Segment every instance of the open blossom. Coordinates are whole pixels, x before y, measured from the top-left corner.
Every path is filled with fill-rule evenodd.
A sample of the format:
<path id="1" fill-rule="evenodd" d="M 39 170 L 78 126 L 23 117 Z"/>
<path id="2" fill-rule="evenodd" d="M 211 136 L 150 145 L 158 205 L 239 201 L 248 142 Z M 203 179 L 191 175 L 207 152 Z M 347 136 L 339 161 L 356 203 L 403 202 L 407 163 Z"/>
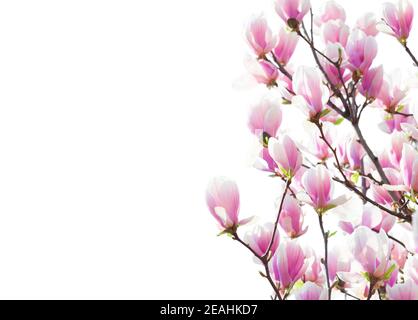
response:
<path id="1" fill-rule="evenodd" d="M 318 165 L 317 167 L 309 169 L 304 175 L 302 179 L 302 183 L 305 190 L 310 199 L 306 201 L 319 212 L 320 211 L 324 212 L 325 211 L 331 209 L 348 201 L 348 198 L 344 195 L 340 197 L 333 199 L 333 185 L 330 174 L 326 168 L 322 165 Z"/>
<path id="2" fill-rule="evenodd" d="M 270 100 L 264 99 L 257 106 L 253 108 L 250 114 L 249 119 L 248 125 L 252 133 L 258 137 L 259 137 L 265 148 L 268 146 L 268 141 L 270 137 L 275 137 L 281 124 L 282 120 L 282 113 L 279 104 Z"/>
<path id="3" fill-rule="evenodd" d="M 288 236 L 292 238 L 296 238 L 306 233 L 307 227 L 303 226 L 304 221 L 304 217 L 303 212 L 300 206 L 296 200 L 290 196 L 286 196 L 283 205 L 280 215 L 279 223 Z"/>
<path id="4" fill-rule="evenodd" d="M 378 203 L 382 205 L 387 205 L 391 206 L 393 202 L 393 200 L 388 190 L 383 186 L 378 185 L 373 183 L 370 187 L 371 193 L 374 200 Z M 399 171 L 392 168 L 384 168 L 383 170 L 391 185 L 402 185 L 402 180 L 399 174 Z M 401 198 L 399 194 L 395 192 L 392 192 L 392 194 L 396 194 L 398 198 Z"/>
<path id="5" fill-rule="evenodd" d="M 308 266 L 308 262 L 306 261 L 304 251 L 297 242 L 293 241 L 289 241 L 281 243 L 278 250 L 276 254 L 273 258 L 271 263 L 274 279 L 279 283 L 281 288 L 288 288 L 302 278 L 302 277 Z"/>
<path id="6" fill-rule="evenodd" d="M 347 253 L 347 250 L 341 250 L 343 249 L 336 246 L 333 247 L 333 248 L 329 250 L 328 259 L 328 263 L 329 277 L 331 282 L 335 281 L 337 277 L 339 272 L 349 272 L 351 269 L 351 261 L 352 257 Z"/>
<path id="7" fill-rule="evenodd" d="M 247 65 L 247 68 L 250 73 L 258 83 L 267 85 L 269 87 L 276 85 L 276 81 L 279 77 L 279 73 L 277 69 L 274 65 L 269 62 L 264 60 L 254 61 L 246 61 Z"/>
<path id="8" fill-rule="evenodd" d="M 418 285 L 411 280 L 407 280 L 403 283 L 400 283 L 396 284 L 392 287 L 388 286 L 387 289 L 387 295 L 389 300 L 418 300 Z"/>
<path id="9" fill-rule="evenodd" d="M 253 50 L 256 55 L 261 58 L 267 54 L 272 51 L 276 44 L 276 39 L 273 35 L 271 30 L 268 25 L 267 21 L 262 15 L 252 20 L 248 25 L 246 34 L 247 40 L 250 46 Z"/>
<path id="10" fill-rule="evenodd" d="M 275 8 L 277 13 L 283 21 L 287 24 L 292 28 L 297 28 L 302 21 L 305 15 L 310 11 L 311 5 L 309 0 L 276 0 Z"/>
<path id="11" fill-rule="evenodd" d="M 305 253 L 306 258 L 309 262 L 308 266 L 302 278 L 303 281 L 305 282 L 309 281 L 315 283 L 319 285 L 323 285 L 325 282 L 325 277 L 323 272 L 322 265 L 320 258 L 316 255 L 315 251 L 311 248 L 306 248 Z"/>
<path id="12" fill-rule="evenodd" d="M 379 32 L 378 28 L 377 27 L 377 23 L 378 23 L 375 15 L 374 14 L 369 12 L 360 17 L 357 21 L 356 26 L 359 29 L 363 31 L 366 35 L 371 36 L 376 36 Z"/>
<path id="13" fill-rule="evenodd" d="M 320 25 L 329 21 L 336 20 L 346 21 L 346 13 L 343 7 L 336 2 L 337 1 L 330 0 L 325 3 L 322 7 L 320 12 L 318 16 L 316 17 L 315 22 L 316 25 Z"/>
<path id="14" fill-rule="evenodd" d="M 354 231 L 353 236 L 353 255 L 358 262 L 362 265 L 364 271 L 368 273 L 369 277 L 377 281 L 386 280 L 387 273 L 392 268 L 394 262 L 390 261 L 391 252 L 391 248 L 389 239 L 384 231 L 377 233 L 366 227 L 361 226 Z"/>
<path id="15" fill-rule="evenodd" d="M 350 33 L 350 29 L 343 21 L 339 20 L 331 20 L 323 24 L 321 32 L 322 37 L 325 44 L 332 43 L 339 44 L 343 47 L 345 47 L 347 43 Z"/>
<path id="16" fill-rule="evenodd" d="M 414 138 L 417 137 L 418 139 L 417 123 L 414 118 L 409 116 L 405 116 L 401 114 L 384 114 L 385 118 L 383 122 L 378 125 L 382 131 L 390 134 L 396 131 L 399 132 L 403 131 Z M 408 106 L 404 106 L 402 110 L 403 113 L 408 114 L 409 110 Z"/>
<path id="17" fill-rule="evenodd" d="M 400 85 L 399 80 L 392 77 L 385 77 L 383 81 L 381 90 L 377 97 L 381 107 L 390 112 L 396 111 L 398 107 L 402 104 L 407 95 L 407 90 L 403 89 Z"/>
<path id="18" fill-rule="evenodd" d="M 407 0 L 399 0 L 397 5 L 390 3 L 385 3 L 383 9 L 383 14 L 385 22 L 390 29 L 386 31 L 403 43 L 405 43 L 409 36 L 412 26 L 414 14 L 414 10 L 412 4 Z"/>
<path id="19" fill-rule="evenodd" d="M 296 299 L 299 300 L 327 300 L 328 298 L 328 293 L 326 289 L 326 288 L 320 286 L 312 282 L 306 282 L 303 286 L 296 294 Z"/>
<path id="20" fill-rule="evenodd" d="M 290 32 L 285 28 L 281 28 L 279 32 L 278 40 L 277 44 L 274 48 L 273 53 L 277 61 L 282 65 L 287 65 L 295 50 L 299 39 L 298 35 L 294 32 Z"/>
<path id="21" fill-rule="evenodd" d="M 282 174 L 289 178 L 293 177 L 300 168 L 302 164 L 302 156 L 299 151 L 296 145 L 292 139 L 286 135 L 279 137 L 279 139 L 271 138 L 268 145 L 269 152 L 271 156 L 277 164 Z"/>
<path id="22" fill-rule="evenodd" d="M 401 175 L 403 179 L 404 184 L 409 190 L 418 191 L 418 153 L 412 146 L 408 144 L 403 144 L 402 158 L 400 164 Z"/>
<path id="23" fill-rule="evenodd" d="M 271 222 L 262 226 L 256 226 L 252 232 L 246 234 L 245 238 L 245 242 L 249 244 L 252 249 L 260 256 L 264 256 L 267 252 L 273 235 L 274 226 Z M 275 237 L 270 251 L 273 256 L 279 246 L 280 238 L 278 230 L 276 230 Z"/>
<path id="24" fill-rule="evenodd" d="M 367 70 L 362 79 L 359 88 L 360 93 L 368 99 L 374 99 L 379 96 L 379 94 L 383 84 L 383 77 L 384 73 L 383 70 L 383 66 L 379 66 L 379 67 Z"/>
<path id="25" fill-rule="evenodd" d="M 375 38 L 371 36 L 367 36 L 362 30 L 356 29 L 350 35 L 346 47 L 346 51 L 352 70 L 365 74 L 368 70 L 372 64 L 377 54 L 377 42 Z"/>
<path id="26" fill-rule="evenodd" d="M 325 50 L 325 55 L 334 62 L 341 62 L 338 68 L 327 59 L 321 56 L 321 63 L 328 77 L 332 84 L 340 88 L 345 82 L 351 78 L 351 74 L 347 68 L 347 64 L 346 60 L 347 60 L 344 49 L 339 44 L 335 43 L 329 43 Z"/>
<path id="27" fill-rule="evenodd" d="M 270 155 L 268 148 L 263 147 L 259 153 L 259 157 L 255 160 L 254 167 L 259 170 L 274 173 L 278 172 L 278 167 L 276 163 Z"/>
<path id="28" fill-rule="evenodd" d="M 412 222 L 413 231 L 412 229 L 414 243 L 415 245 L 415 250 L 417 254 L 418 252 L 418 214 L 415 214 L 413 217 L 413 224 Z M 418 273 L 418 270 L 417 271 Z"/>
<path id="29" fill-rule="evenodd" d="M 408 143 L 408 139 L 406 135 L 400 132 L 396 132 L 391 135 L 391 142 L 388 155 L 389 155 L 390 161 L 398 168 L 399 168 L 402 157 L 403 148 L 404 144 Z"/>
<path id="30" fill-rule="evenodd" d="M 302 100 L 297 100 L 297 104 L 301 105 L 302 104 L 311 118 L 318 116 L 323 110 L 329 98 L 329 91 L 325 85 L 323 84 L 322 77 L 319 70 L 310 67 L 302 66 L 297 69 L 293 78 L 293 87 L 295 92 Z"/>
<path id="31" fill-rule="evenodd" d="M 236 183 L 223 177 L 219 177 L 213 179 L 209 184 L 206 194 L 206 201 L 209 208 L 210 212 L 217 221 L 220 227 L 225 230 L 233 228 L 245 224 L 250 220 L 246 219 L 240 221 L 238 215 L 239 215 L 240 201 L 238 188 Z"/>

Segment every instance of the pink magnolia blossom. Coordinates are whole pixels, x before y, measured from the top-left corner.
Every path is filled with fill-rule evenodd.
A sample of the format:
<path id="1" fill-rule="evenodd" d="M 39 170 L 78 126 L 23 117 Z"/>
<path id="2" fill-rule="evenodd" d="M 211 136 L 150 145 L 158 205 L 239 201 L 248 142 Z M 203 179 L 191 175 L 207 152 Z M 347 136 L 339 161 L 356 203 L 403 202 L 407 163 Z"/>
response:
<path id="1" fill-rule="evenodd" d="M 277 252 L 271 263 L 274 279 L 279 283 L 281 288 L 288 288 L 301 279 L 308 266 L 305 256 L 304 252 L 298 243 L 294 241 L 289 241 L 281 243 Z"/>
<path id="2" fill-rule="evenodd" d="M 367 36 L 362 30 L 356 29 L 350 35 L 346 47 L 346 51 L 351 67 L 352 71 L 360 72 L 360 74 L 364 74 L 368 71 L 374 60 L 377 54 L 377 43 L 375 38 L 371 36 Z"/>
<path id="3" fill-rule="evenodd" d="M 256 106 L 252 110 L 250 114 L 249 119 L 248 125 L 252 133 L 258 137 L 259 137 L 263 145 L 266 147 L 268 146 L 268 138 L 276 136 L 282 121 L 282 112 L 278 103 L 273 102 L 270 100 L 264 99 Z"/>
<path id="4" fill-rule="evenodd" d="M 279 32 L 278 41 L 273 51 L 274 56 L 279 63 L 284 66 L 287 65 L 295 50 L 299 39 L 298 35 L 294 32 L 290 32 L 285 28 L 281 28 Z"/>
<path id="5" fill-rule="evenodd" d="M 362 265 L 364 271 L 368 273 L 369 277 L 379 281 L 386 280 L 387 273 L 392 268 L 393 262 L 390 260 L 391 248 L 389 239 L 384 231 L 377 233 L 366 227 L 361 226 L 355 230 L 353 234 L 353 255 L 358 262 Z"/>
<path id="6" fill-rule="evenodd" d="M 403 144 L 402 158 L 400 162 L 400 169 L 404 184 L 409 190 L 418 191 L 418 153 L 412 146 L 408 144 Z"/>
<path id="7" fill-rule="evenodd" d="M 416 134 L 416 130 L 417 124 L 413 117 L 405 116 L 401 114 L 385 114 L 385 120 L 377 126 L 384 132 L 390 134 L 394 132 L 399 132 L 403 131 L 414 138 L 418 138 L 418 134 Z M 404 106 L 402 110 L 403 113 L 408 114 L 409 110 L 408 106 Z"/>
<path id="8" fill-rule="evenodd" d="M 270 155 L 274 160 L 277 164 L 282 174 L 289 178 L 293 177 L 300 168 L 302 164 L 302 156 L 293 140 L 285 134 L 278 139 L 272 138 L 269 141 L 268 147 Z"/>
<path id="9" fill-rule="evenodd" d="M 276 44 L 276 39 L 273 35 L 271 30 L 268 25 L 267 21 L 262 15 L 252 20 L 248 25 L 246 34 L 247 40 L 250 46 L 258 57 L 263 57 L 267 54 L 272 51 Z"/>
<path id="10" fill-rule="evenodd" d="M 348 199 L 346 195 L 333 199 L 333 183 L 330 175 L 328 170 L 322 165 L 318 165 L 317 167 L 309 169 L 304 175 L 302 181 L 303 186 L 306 192 L 309 197 L 308 203 L 318 211 L 324 212 L 348 201 Z"/>
<path id="11" fill-rule="evenodd" d="M 401 88 L 398 81 L 390 77 L 385 77 L 383 81 L 382 88 L 377 97 L 380 104 L 384 109 L 390 112 L 394 112 L 403 102 L 407 95 L 407 90 Z"/>
<path id="12" fill-rule="evenodd" d="M 350 272 L 351 268 L 351 256 L 348 255 L 346 251 L 341 249 L 336 246 L 335 246 L 329 251 L 328 258 L 328 263 L 329 277 L 331 282 L 335 281 L 339 272 Z"/>
<path id="13" fill-rule="evenodd" d="M 269 87 L 275 86 L 277 84 L 276 81 L 279 77 L 279 73 L 276 67 L 271 63 L 267 61 L 263 60 L 256 61 L 250 60 L 252 61 L 247 61 L 247 68 L 250 73 L 258 83 L 267 85 Z"/>
<path id="14" fill-rule="evenodd" d="M 415 247 L 415 252 L 418 253 L 418 217 L 417 213 L 415 213 L 412 220 L 412 231 L 413 239 Z"/>
<path id="15" fill-rule="evenodd" d="M 371 193 L 374 200 L 378 203 L 382 205 L 387 205 L 391 207 L 393 202 L 393 200 L 388 190 L 383 186 L 378 185 L 374 183 L 372 183 L 370 187 Z M 400 185 L 402 184 L 402 180 L 399 174 L 399 171 L 392 168 L 384 168 L 383 170 L 391 185 Z M 400 196 L 400 195 L 395 192 L 399 200 Z"/>
<path id="16" fill-rule="evenodd" d="M 314 141 L 314 150 L 313 155 L 314 153 L 315 157 L 322 161 L 324 161 L 332 157 L 333 157 L 333 155 L 328 146 L 320 136 L 319 134 L 315 134 L 313 139 Z M 326 137 L 327 141 L 332 141 L 331 138 L 331 134 L 329 130 L 324 130 L 324 133 Z"/>
<path id="17" fill-rule="evenodd" d="M 262 171 L 270 172 L 276 174 L 278 171 L 278 167 L 276 163 L 270 155 L 268 148 L 263 147 L 259 153 L 259 157 L 255 160 L 254 167 Z"/>
<path id="18" fill-rule="evenodd" d="M 357 140 L 352 138 L 349 142 L 347 146 L 347 154 L 348 162 L 350 166 L 351 169 L 355 171 L 361 169 L 362 160 L 366 153 L 365 152 L 362 146 Z"/>
<path id="19" fill-rule="evenodd" d="M 407 261 L 408 257 L 408 251 L 401 245 L 397 242 L 393 241 L 392 242 L 391 259 L 396 262 L 397 266 L 398 264 L 399 269 L 404 269 L 406 261 Z"/>
<path id="20" fill-rule="evenodd" d="M 305 254 L 306 258 L 309 262 L 308 266 L 302 278 L 303 282 L 311 282 L 315 283 L 319 285 L 323 285 L 325 282 L 325 276 L 322 268 L 322 264 L 320 259 L 316 254 L 314 250 L 310 248 L 309 248 L 305 250 Z"/>
<path id="21" fill-rule="evenodd" d="M 387 287 L 387 295 L 389 300 L 418 300 L 418 285 L 411 280 L 407 280 L 403 283 L 400 283 L 396 284 L 392 287 Z"/>
<path id="22" fill-rule="evenodd" d="M 249 220 L 247 219 L 240 221 L 238 215 L 239 215 L 240 201 L 238 188 L 236 183 L 223 177 L 219 177 L 213 179 L 208 186 L 206 194 L 206 201 L 209 208 L 210 212 L 217 221 L 220 227 L 225 230 L 235 228 L 240 225 L 246 224 Z"/>
<path id="23" fill-rule="evenodd" d="M 327 59 L 321 56 L 321 63 L 332 84 L 338 87 L 342 87 L 342 85 L 348 81 L 351 77 L 351 73 L 347 67 L 347 60 L 344 49 L 338 44 L 334 43 L 329 43 L 325 50 L 325 54 L 331 61 L 336 62 L 341 61 L 339 68 L 338 68 Z"/>
<path id="24" fill-rule="evenodd" d="M 267 252 L 273 235 L 274 226 L 272 223 L 268 223 L 263 226 L 256 226 L 252 232 L 246 234 L 245 238 L 245 242 L 249 244 L 252 249 L 260 256 L 264 256 Z M 279 246 L 280 238 L 278 230 L 276 230 L 275 236 L 270 252 L 273 256 Z"/>
<path id="25" fill-rule="evenodd" d="M 322 38 L 325 44 L 333 43 L 334 44 L 340 44 L 344 49 L 347 44 L 348 39 L 350 34 L 350 30 L 348 26 L 344 22 L 340 20 L 331 20 L 323 24 L 321 32 Z"/>
<path id="26" fill-rule="evenodd" d="M 375 37 L 379 32 L 378 28 L 377 27 L 377 20 L 374 14 L 369 12 L 360 17 L 357 21 L 356 26 L 359 29 L 363 31 L 366 35 Z"/>
<path id="27" fill-rule="evenodd" d="M 323 83 L 322 74 L 321 76 L 320 71 L 314 68 L 302 66 L 297 69 L 293 78 L 293 87 L 296 94 L 302 99 L 297 102 L 303 105 L 310 117 L 313 118 L 319 115 L 323 110 L 329 98 L 329 91 Z"/>
<path id="28" fill-rule="evenodd" d="M 405 43 L 409 36 L 412 26 L 414 15 L 414 10 L 412 4 L 407 0 L 399 0 L 397 5 L 390 3 L 385 3 L 383 9 L 383 14 L 385 22 L 389 28 L 388 33 L 396 38 L 403 43 Z"/>
<path id="29" fill-rule="evenodd" d="M 391 134 L 391 142 L 388 154 L 390 160 L 395 167 L 399 168 L 402 157 L 403 148 L 404 144 L 408 143 L 408 139 L 405 134 L 398 132 Z"/>
<path id="30" fill-rule="evenodd" d="M 329 21 L 338 20 L 345 21 L 346 19 L 346 13 L 343 7 L 336 2 L 337 1 L 330 0 L 325 3 L 322 7 L 320 12 L 318 16 L 316 17 L 315 22 L 316 25 L 320 25 Z"/>
<path id="31" fill-rule="evenodd" d="M 384 73 L 383 70 L 383 66 L 379 66 L 379 67 L 367 70 L 362 79 L 359 88 L 360 93 L 368 99 L 374 99 L 379 96 L 383 83 L 383 77 Z"/>
<path id="32" fill-rule="evenodd" d="M 300 206 L 296 200 L 292 197 L 286 196 L 280 216 L 279 222 L 281 226 L 288 236 L 292 238 L 296 238 L 301 236 L 306 233 L 307 227 L 303 227 L 304 221 L 304 217 L 303 212 Z"/>
<path id="33" fill-rule="evenodd" d="M 306 282 L 303 286 L 296 294 L 296 299 L 299 300 L 327 300 L 328 298 L 328 293 L 326 289 L 326 288 L 320 286 L 312 282 Z"/>
<path id="34" fill-rule="evenodd" d="M 416 253 L 415 255 L 409 258 L 406 263 L 405 270 L 406 275 L 418 285 L 418 256 Z M 414 252 L 418 253 L 418 249 Z M 416 247 L 418 247 L 417 244 Z"/>
<path id="35" fill-rule="evenodd" d="M 299 24 L 303 19 L 305 15 L 310 11 L 311 5 L 309 0 L 276 0 L 275 8 L 277 13 L 284 22 L 293 28 L 296 27 L 295 23 Z"/>

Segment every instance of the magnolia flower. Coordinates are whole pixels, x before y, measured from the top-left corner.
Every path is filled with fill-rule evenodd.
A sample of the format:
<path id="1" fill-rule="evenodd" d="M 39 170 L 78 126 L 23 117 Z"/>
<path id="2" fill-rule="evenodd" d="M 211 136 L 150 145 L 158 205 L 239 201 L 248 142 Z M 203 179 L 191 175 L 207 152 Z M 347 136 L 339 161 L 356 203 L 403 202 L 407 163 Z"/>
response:
<path id="1" fill-rule="evenodd" d="M 397 38 L 401 42 L 405 44 L 409 36 L 412 26 L 414 14 L 414 10 L 412 4 L 407 0 L 399 0 L 398 5 L 391 3 L 385 3 L 383 9 L 383 14 L 386 25 L 390 28 L 382 30 L 387 33 Z"/>
<path id="2" fill-rule="evenodd" d="M 292 178 L 300 168 L 302 164 L 302 156 L 299 151 L 294 142 L 291 138 L 285 135 L 278 139 L 270 138 L 268 145 L 270 155 L 277 164 L 281 172 L 280 173 L 288 178 Z"/>
<path id="3" fill-rule="evenodd" d="M 412 223 L 413 231 L 412 229 L 414 243 L 415 245 L 415 250 L 417 254 L 418 252 L 418 214 L 416 213 L 415 213 L 412 219 L 413 222 Z"/>
<path id="4" fill-rule="evenodd" d="M 309 198 L 306 202 L 310 204 L 317 212 L 322 213 L 333 208 L 342 204 L 348 201 L 348 199 L 346 195 L 333 199 L 332 200 L 333 192 L 333 184 L 329 173 L 327 169 L 322 165 L 318 165 L 317 167 L 309 169 L 304 175 L 302 179 L 302 184 Z"/>
<path id="5" fill-rule="evenodd" d="M 353 232 L 353 255 L 358 262 L 360 263 L 370 280 L 375 282 L 380 281 L 389 280 L 395 265 L 390 260 L 391 248 L 389 239 L 384 231 L 377 233 L 366 227 L 360 226 Z"/>
<path id="6" fill-rule="evenodd" d="M 248 125 L 252 133 L 258 137 L 261 141 L 265 148 L 268 146 L 268 141 L 270 137 L 275 137 L 281 124 L 282 120 L 282 113 L 279 104 L 266 99 L 263 99 L 257 106 L 253 108 L 250 114 L 249 119 Z"/>
<path id="7" fill-rule="evenodd" d="M 246 37 L 248 42 L 250 46 L 258 57 L 263 57 L 267 54 L 272 51 L 276 44 L 276 39 L 273 35 L 272 32 L 267 23 L 267 20 L 263 16 L 259 16 L 250 22 L 247 28 Z"/>
<path id="8" fill-rule="evenodd" d="M 377 98 L 380 105 L 382 107 L 389 112 L 395 112 L 398 108 L 403 102 L 407 95 L 407 90 L 403 89 L 399 84 L 400 80 L 394 78 L 394 75 L 389 77 L 385 77 L 383 81 L 381 90 Z"/>
<path id="9" fill-rule="evenodd" d="M 346 47 L 346 51 L 352 70 L 358 72 L 362 75 L 366 73 L 372 64 L 374 59 L 377 54 L 377 43 L 375 38 L 371 36 L 367 36 L 362 30 L 356 29 L 350 35 Z"/>
<path id="10" fill-rule="evenodd" d="M 302 278 L 303 282 L 312 282 L 321 285 L 325 283 L 325 277 L 322 269 L 322 265 L 321 261 L 313 249 L 309 248 L 305 250 L 305 254 L 306 258 L 309 262 L 308 266 Z"/>
<path id="11" fill-rule="evenodd" d="M 297 29 L 299 25 L 302 21 L 305 15 L 310 11 L 311 5 L 309 0 L 276 0 L 275 8 L 277 13 L 280 17 L 287 25 L 293 29 Z"/>
<path id="12" fill-rule="evenodd" d="M 278 42 L 273 51 L 274 56 L 279 63 L 284 66 L 287 65 L 295 50 L 299 39 L 298 35 L 294 32 L 290 32 L 285 28 L 281 28 L 279 32 Z"/>
<path id="13" fill-rule="evenodd" d="M 389 300 L 418 300 L 418 285 L 411 280 L 407 280 L 403 283 L 400 283 L 396 284 L 392 287 L 388 286 L 387 289 L 387 296 Z"/>
<path id="14" fill-rule="evenodd" d="M 346 46 L 350 33 L 350 29 L 343 21 L 339 20 L 331 20 L 323 24 L 321 32 L 322 38 L 325 44 L 332 43 L 337 43 L 344 47 Z"/>
<path id="15" fill-rule="evenodd" d="M 418 285 L 418 256 L 416 253 L 415 255 L 409 258 L 406 263 L 405 270 L 406 275 Z M 418 245 L 416 244 L 417 249 L 416 250 L 415 252 L 418 253 Z"/>
<path id="16" fill-rule="evenodd" d="M 220 227 L 225 230 L 233 229 L 241 225 L 248 223 L 250 219 L 246 219 L 239 221 L 239 211 L 240 205 L 239 192 L 236 183 L 223 177 L 219 177 L 213 179 L 208 186 L 206 194 L 206 201 L 209 208 L 210 212 L 217 221 Z"/>
<path id="17" fill-rule="evenodd" d="M 418 190 L 418 153 L 412 146 L 408 144 L 403 144 L 402 158 L 400 162 L 400 169 L 401 175 L 403 179 L 404 184 L 409 190 L 417 192 Z"/>
<path id="18" fill-rule="evenodd" d="M 384 73 L 383 70 L 383 66 L 379 66 L 379 67 L 367 70 L 362 79 L 359 88 L 360 93 L 368 99 L 374 99 L 378 96 L 383 84 L 383 77 Z"/>
<path id="19" fill-rule="evenodd" d="M 344 8 L 336 2 L 332 0 L 328 1 L 323 5 L 319 14 L 315 19 L 315 24 L 319 26 L 320 25 L 329 21 L 339 20 L 344 21 L 346 20 L 346 14 Z"/>
<path id="20" fill-rule="evenodd" d="M 395 167 L 399 168 L 401 159 L 402 159 L 403 146 L 409 142 L 408 138 L 403 133 L 399 132 L 396 132 L 391 135 L 391 142 L 389 152 L 388 151 L 389 158 L 392 163 Z"/>
<path id="21" fill-rule="evenodd" d="M 345 71 L 349 71 L 347 68 L 347 60 L 344 49 L 342 48 L 340 44 L 334 43 L 329 43 L 325 50 L 325 54 L 331 61 L 336 62 L 340 64 L 338 68 L 327 59 L 321 56 L 321 63 L 325 72 L 333 85 L 340 87 L 347 81 L 351 78 L 351 73 Z"/>
<path id="22" fill-rule="evenodd" d="M 328 257 L 328 269 L 330 281 L 333 282 L 335 281 L 339 272 L 350 272 L 351 268 L 351 261 L 352 257 L 347 253 L 347 250 L 341 250 L 343 249 L 336 246 L 333 247 L 333 248 L 329 250 Z"/>
<path id="23" fill-rule="evenodd" d="M 254 164 L 254 167 L 262 171 L 270 172 L 276 174 L 278 171 L 278 167 L 276 163 L 270 155 L 268 148 L 262 147 L 261 151 L 259 152 L 259 156 L 256 160 Z"/>
<path id="24" fill-rule="evenodd" d="M 361 169 L 362 164 L 362 160 L 366 153 L 365 152 L 363 147 L 362 146 L 356 139 L 352 138 L 353 139 L 350 139 L 347 145 L 347 151 L 346 149 L 348 161 L 351 169 L 355 171 Z"/>
<path id="25" fill-rule="evenodd" d="M 405 116 L 401 114 L 385 114 L 384 121 L 377 126 L 383 131 L 390 134 L 396 131 L 398 132 L 403 131 L 407 134 L 413 138 L 418 138 L 417 124 L 414 118 L 409 116 Z M 402 109 L 402 113 L 408 114 L 409 110 L 408 106 L 404 106 Z"/>
<path id="26" fill-rule="evenodd" d="M 302 287 L 301 289 L 297 291 L 296 295 L 296 299 L 299 300 L 327 300 L 328 298 L 328 293 L 326 289 L 326 288 L 320 286 L 314 283 L 310 282 L 306 282 Z"/>
<path id="27" fill-rule="evenodd" d="M 310 118 L 317 117 L 323 110 L 329 98 L 329 91 L 325 85 L 323 84 L 322 77 L 319 70 L 309 67 L 303 66 L 298 68 L 294 75 L 293 80 L 293 87 L 294 91 L 300 98 L 294 98 L 293 102 L 303 107 L 307 112 Z"/>
<path id="28" fill-rule="evenodd" d="M 279 73 L 276 67 L 268 61 L 262 60 L 257 61 L 253 60 L 247 60 L 246 63 L 247 68 L 250 73 L 258 83 L 267 85 L 269 87 L 275 86 L 277 84 L 276 81 L 279 77 Z"/>
<path id="29" fill-rule="evenodd" d="M 286 196 L 283 205 L 282 210 L 280 214 L 279 222 L 284 231 L 288 234 L 289 237 L 293 238 L 297 238 L 306 233 L 307 227 L 303 227 L 304 220 L 304 216 L 301 208 L 297 201 L 293 198 L 289 196 Z"/>
<path id="30" fill-rule="evenodd" d="M 397 242 L 393 241 L 392 242 L 391 259 L 396 262 L 396 263 L 399 268 L 400 269 L 404 269 L 406 262 L 408 258 L 408 251 L 401 245 Z"/>
<path id="31" fill-rule="evenodd" d="M 375 36 L 380 32 L 377 28 L 377 23 L 378 23 L 375 15 L 374 14 L 369 12 L 360 17 L 357 21 L 356 26 L 359 29 L 369 36 Z"/>
<path id="32" fill-rule="evenodd" d="M 288 288 L 298 281 L 303 275 L 308 265 L 307 261 L 305 259 L 305 254 L 300 246 L 297 242 L 293 241 L 289 241 L 280 244 L 279 248 L 275 256 L 272 260 L 272 268 L 274 279 L 279 283 L 281 288 Z"/>
<path id="33" fill-rule="evenodd" d="M 373 183 L 370 187 L 370 189 L 373 199 L 378 203 L 382 205 L 387 205 L 391 206 L 393 202 L 392 197 L 387 189 L 383 186 L 378 185 Z M 402 185 L 402 180 L 399 174 L 399 171 L 392 168 L 384 168 L 383 170 L 391 185 L 396 185 L 394 186 Z M 396 192 L 391 193 L 396 195 L 399 200 L 400 195 Z"/>
<path id="34" fill-rule="evenodd" d="M 256 226 L 252 232 L 246 234 L 244 239 L 246 243 L 248 243 L 253 250 L 260 256 L 266 255 L 268 249 L 273 235 L 274 226 L 271 222 L 262 226 Z M 280 238 L 278 230 L 276 230 L 275 236 L 270 252 L 273 256 L 279 246 Z"/>

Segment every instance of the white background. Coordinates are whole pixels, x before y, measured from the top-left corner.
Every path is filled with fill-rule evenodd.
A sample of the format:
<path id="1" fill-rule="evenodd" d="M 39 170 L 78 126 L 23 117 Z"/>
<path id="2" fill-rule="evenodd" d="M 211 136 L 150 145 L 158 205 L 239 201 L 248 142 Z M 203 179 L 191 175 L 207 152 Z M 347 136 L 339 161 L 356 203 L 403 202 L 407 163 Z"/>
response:
<path id="1" fill-rule="evenodd" d="M 248 107 L 266 93 L 265 89 L 235 90 L 233 85 L 244 72 L 243 59 L 248 51 L 243 36 L 245 23 L 251 15 L 269 9 L 272 23 L 279 24 L 270 0 L 97 1 L 16 1 L 0 1 L 0 298 L 97 298 L 134 299 L 169 298 L 173 299 L 230 298 L 265 299 L 270 292 L 248 254 L 229 239 L 215 236 L 218 231 L 204 201 L 205 185 L 213 175 L 226 175 L 238 180 L 242 193 L 242 216 L 264 213 L 273 218 L 276 186 L 262 174 L 250 168 L 253 140 L 246 127 Z M 379 35 L 382 54 L 393 63 L 410 66 L 410 62 L 394 39 Z M 349 16 L 368 11 L 379 13 L 382 1 L 344 1 Z M 321 1 L 313 1 L 315 10 Z"/>

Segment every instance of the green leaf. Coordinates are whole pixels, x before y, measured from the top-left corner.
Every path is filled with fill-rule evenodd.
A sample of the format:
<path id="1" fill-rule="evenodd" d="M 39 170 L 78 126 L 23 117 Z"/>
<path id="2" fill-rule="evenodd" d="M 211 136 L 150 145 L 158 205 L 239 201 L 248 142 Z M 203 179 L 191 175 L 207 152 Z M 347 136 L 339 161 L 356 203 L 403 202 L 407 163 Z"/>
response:
<path id="1" fill-rule="evenodd" d="M 353 173 L 351 177 L 351 181 L 355 184 L 357 184 L 359 180 L 360 176 L 359 172 L 354 172 L 356 173 Z"/>
<path id="2" fill-rule="evenodd" d="M 385 272 L 384 276 L 384 280 L 389 280 L 391 276 L 393 271 L 395 270 L 396 266 L 396 264 L 394 264 Z"/>
<path id="3" fill-rule="evenodd" d="M 405 106 L 403 105 L 399 105 L 398 107 L 397 105 L 396 112 L 402 112 L 404 110 Z"/>
<path id="4" fill-rule="evenodd" d="M 370 277 L 369 273 L 365 272 L 362 272 L 361 274 L 369 283 L 370 281 Z"/>
<path id="5" fill-rule="evenodd" d="M 336 235 L 337 233 L 337 231 L 335 231 L 328 234 L 328 239 Z"/>
<path id="6" fill-rule="evenodd" d="M 343 123 L 344 122 L 344 118 L 339 118 L 339 120 L 338 118 L 334 124 L 335 125 L 337 126 Z"/>
<path id="7" fill-rule="evenodd" d="M 325 109 L 320 113 L 319 118 L 320 119 L 324 117 L 330 113 L 331 113 L 331 110 L 329 109 Z"/>

